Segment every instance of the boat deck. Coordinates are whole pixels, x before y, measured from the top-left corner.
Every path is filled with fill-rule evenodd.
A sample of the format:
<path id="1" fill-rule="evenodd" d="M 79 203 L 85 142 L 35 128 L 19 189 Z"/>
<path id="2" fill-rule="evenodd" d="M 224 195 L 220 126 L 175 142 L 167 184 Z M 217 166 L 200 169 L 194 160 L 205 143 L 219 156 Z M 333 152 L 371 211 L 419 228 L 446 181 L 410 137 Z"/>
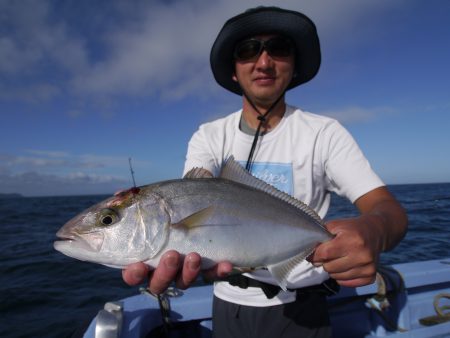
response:
<path id="1" fill-rule="evenodd" d="M 329 310 L 335 337 L 364 337 L 368 338 L 383 337 L 450 337 L 450 315 L 440 324 L 428 325 L 443 319 L 436 314 L 434 301 L 443 309 L 450 309 L 450 258 L 447 259 L 400 264 L 380 269 L 383 279 L 376 283 L 361 288 L 342 288 L 337 295 L 329 297 Z M 96 333 L 113 331 L 114 326 L 117 333 L 122 332 L 117 337 L 137 338 L 144 337 L 160 337 L 162 330 L 162 317 L 156 298 L 143 294 L 127 298 L 115 303 L 109 304 L 108 310 L 101 310 L 86 332 L 85 337 L 113 337 L 108 335 L 102 336 Z M 211 337 L 212 285 L 192 287 L 186 291 L 180 291 L 178 296 L 170 298 L 170 337 Z M 105 319 L 109 326 L 106 330 L 100 325 L 96 326 L 97 321 L 101 324 Z"/>

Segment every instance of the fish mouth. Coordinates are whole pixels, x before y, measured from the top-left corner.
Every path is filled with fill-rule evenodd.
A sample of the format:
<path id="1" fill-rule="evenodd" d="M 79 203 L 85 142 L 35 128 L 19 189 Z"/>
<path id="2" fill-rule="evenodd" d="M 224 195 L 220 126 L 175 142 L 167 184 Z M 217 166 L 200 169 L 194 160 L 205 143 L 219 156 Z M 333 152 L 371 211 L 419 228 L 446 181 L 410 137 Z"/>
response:
<path id="1" fill-rule="evenodd" d="M 57 236 L 58 241 L 65 242 L 72 242 L 77 240 L 77 236 L 79 238 L 81 237 L 77 234 L 71 231 L 69 231 L 64 227 L 63 226 L 56 234 L 56 238 Z"/>
<path id="2" fill-rule="evenodd" d="M 59 230 L 56 234 L 58 241 L 62 241 L 64 242 L 68 241 L 70 242 L 75 240 L 75 236 L 73 235 L 69 235 L 62 233 L 61 234 Z"/>
<path id="3" fill-rule="evenodd" d="M 100 251 L 104 238 L 102 233 L 98 232 L 93 232 L 84 234 L 80 234 L 68 233 L 62 229 L 56 233 L 57 240 L 54 243 L 55 250 L 62 251 L 66 249 L 73 248 L 77 250 L 84 251 L 96 252 Z"/>

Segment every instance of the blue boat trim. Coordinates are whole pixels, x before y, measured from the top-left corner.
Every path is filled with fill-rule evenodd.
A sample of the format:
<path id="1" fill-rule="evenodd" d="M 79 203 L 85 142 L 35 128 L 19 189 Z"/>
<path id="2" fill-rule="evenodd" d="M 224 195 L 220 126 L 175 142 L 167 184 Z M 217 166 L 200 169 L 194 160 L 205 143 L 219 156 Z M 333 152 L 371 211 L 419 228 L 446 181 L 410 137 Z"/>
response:
<path id="1" fill-rule="evenodd" d="M 445 259 L 392 265 L 381 269 L 386 288 L 385 292 L 380 292 L 378 283 L 358 288 L 342 288 L 338 294 L 328 298 L 331 320 L 335 337 L 363 337 L 367 338 L 384 337 L 450 337 L 450 321 L 430 326 L 422 325 L 420 321 L 424 318 L 437 315 L 433 303 L 437 296 L 450 293 L 450 258 Z M 162 318 L 157 299 L 144 293 L 123 299 L 117 302 L 107 303 L 91 323 L 84 336 L 88 338 L 95 337 L 115 337 L 137 338 L 144 337 L 150 332 L 162 326 Z M 187 337 L 211 337 L 212 284 L 191 288 L 170 299 L 170 322 L 180 330 L 185 322 L 186 331 L 180 336 Z M 450 306 L 450 300 L 444 297 L 439 300 L 443 307 Z M 380 309 L 389 304 L 385 310 Z"/>

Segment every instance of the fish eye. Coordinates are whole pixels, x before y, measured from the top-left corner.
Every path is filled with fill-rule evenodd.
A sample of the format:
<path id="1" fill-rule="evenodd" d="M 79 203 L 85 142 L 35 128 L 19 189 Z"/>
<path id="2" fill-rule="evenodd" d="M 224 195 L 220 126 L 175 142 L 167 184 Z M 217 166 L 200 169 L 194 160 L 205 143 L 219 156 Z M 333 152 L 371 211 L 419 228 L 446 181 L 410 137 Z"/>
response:
<path id="1" fill-rule="evenodd" d="M 103 209 L 100 213 L 99 220 L 99 224 L 102 226 L 109 226 L 113 224 L 118 220 L 118 216 L 116 212 L 114 210 L 110 209 Z"/>

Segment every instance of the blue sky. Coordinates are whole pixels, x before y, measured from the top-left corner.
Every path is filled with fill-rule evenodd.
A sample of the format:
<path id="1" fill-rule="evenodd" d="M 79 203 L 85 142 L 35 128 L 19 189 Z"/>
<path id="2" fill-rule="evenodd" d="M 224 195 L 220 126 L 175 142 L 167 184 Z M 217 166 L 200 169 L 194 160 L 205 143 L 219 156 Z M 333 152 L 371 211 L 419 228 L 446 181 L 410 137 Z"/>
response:
<path id="1" fill-rule="evenodd" d="M 309 83 L 288 92 L 287 101 L 308 111 L 335 117 L 349 129 L 380 176 L 387 184 L 441 182 L 450 182 L 450 0 L 421 0 L 265 1 L 221 0 L 163 1 L 28 1 L 0 1 L 0 193 L 17 192 L 27 196 L 109 193 L 132 185 L 127 158 L 132 157 L 137 185 L 181 176 L 188 139 L 200 124 L 225 115 L 240 108 L 241 98 L 224 90 L 214 82 L 209 66 L 209 49 L 226 19 L 251 7 L 271 4 L 304 12 L 316 23 L 321 41 L 323 61 L 319 74 Z"/>

